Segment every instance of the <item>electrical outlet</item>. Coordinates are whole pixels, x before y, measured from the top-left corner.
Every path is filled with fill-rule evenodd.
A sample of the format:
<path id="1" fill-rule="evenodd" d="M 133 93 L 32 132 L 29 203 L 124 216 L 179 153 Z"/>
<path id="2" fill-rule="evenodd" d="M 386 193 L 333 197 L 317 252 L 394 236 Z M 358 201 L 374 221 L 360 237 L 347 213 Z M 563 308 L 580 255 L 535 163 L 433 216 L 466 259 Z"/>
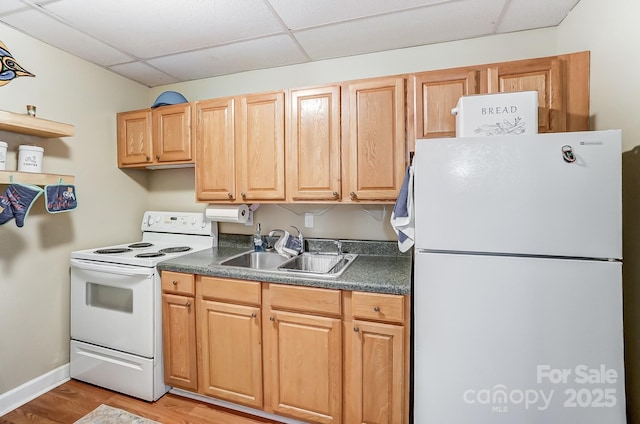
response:
<path id="1" fill-rule="evenodd" d="M 314 224 L 314 215 L 311 213 L 305 213 L 304 216 L 304 226 L 307 228 L 313 228 Z"/>

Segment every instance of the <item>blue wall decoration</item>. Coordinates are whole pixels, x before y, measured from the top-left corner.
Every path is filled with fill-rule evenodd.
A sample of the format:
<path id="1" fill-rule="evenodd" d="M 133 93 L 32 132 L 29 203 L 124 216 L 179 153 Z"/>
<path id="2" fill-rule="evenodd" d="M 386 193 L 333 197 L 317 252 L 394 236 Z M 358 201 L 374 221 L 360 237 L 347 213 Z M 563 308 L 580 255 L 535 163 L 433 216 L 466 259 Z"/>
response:
<path id="1" fill-rule="evenodd" d="M 5 85 L 15 78 L 21 76 L 26 76 L 35 77 L 35 75 L 29 72 L 16 62 L 16 61 L 6 47 L 0 40 L 0 86 Z"/>

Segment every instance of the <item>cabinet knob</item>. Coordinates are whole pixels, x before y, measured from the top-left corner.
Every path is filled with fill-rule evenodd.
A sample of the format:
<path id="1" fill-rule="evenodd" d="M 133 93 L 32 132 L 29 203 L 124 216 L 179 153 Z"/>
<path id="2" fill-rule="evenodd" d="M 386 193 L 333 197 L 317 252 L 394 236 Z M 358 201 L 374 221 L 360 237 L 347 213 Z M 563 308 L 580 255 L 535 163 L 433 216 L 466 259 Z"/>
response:
<path id="1" fill-rule="evenodd" d="M 227 196 L 228 196 L 229 199 L 232 199 L 233 197 L 232 193 L 230 191 Z"/>
<path id="2" fill-rule="evenodd" d="M 156 160 L 159 160 L 160 159 L 160 155 L 156 155 Z"/>
<path id="3" fill-rule="evenodd" d="M 352 191 L 352 192 L 349 193 L 351 199 L 353 200 L 357 199 L 357 197 L 356 193 Z"/>
<path id="4" fill-rule="evenodd" d="M 337 199 L 339 196 L 338 192 L 335 191 L 332 193 L 333 197 Z"/>
<path id="5" fill-rule="evenodd" d="M 150 161 L 151 157 L 150 159 L 150 156 L 146 156 L 146 161 Z"/>
<path id="6" fill-rule="evenodd" d="M 241 192 L 241 196 L 243 200 L 246 199 L 246 194 L 245 192 Z"/>
<path id="7" fill-rule="evenodd" d="M 186 306 L 189 310 L 191 305 L 190 301 L 187 301 L 185 305 L 185 308 Z"/>
<path id="8" fill-rule="evenodd" d="M 275 317 L 273 316 L 271 316 L 269 317 L 270 321 L 275 322 Z"/>
<path id="9" fill-rule="evenodd" d="M 177 286 L 178 283 L 177 280 L 173 280 L 172 283 L 174 286 Z"/>
<path id="10" fill-rule="evenodd" d="M 374 306 L 373 310 L 376 312 L 380 312 L 380 307 L 378 306 Z"/>
<path id="11" fill-rule="evenodd" d="M 252 318 L 256 318 L 257 316 L 257 315 L 254 311 L 251 315 Z"/>
<path id="12" fill-rule="evenodd" d="M 359 327 L 355 326 L 354 325 L 353 331 L 355 332 L 359 332 Z"/>

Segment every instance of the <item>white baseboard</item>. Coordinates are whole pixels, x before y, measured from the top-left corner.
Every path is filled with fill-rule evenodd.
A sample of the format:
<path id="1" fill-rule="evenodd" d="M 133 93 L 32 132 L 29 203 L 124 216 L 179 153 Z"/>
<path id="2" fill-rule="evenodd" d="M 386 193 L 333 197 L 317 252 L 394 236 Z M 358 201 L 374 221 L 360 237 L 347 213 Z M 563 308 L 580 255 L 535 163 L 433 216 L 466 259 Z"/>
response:
<path id="1" fill-rule="evenodd" d="M 28 402 L 58 386 L 70 380 L 69 363 L 57 368 L 5 393 L 0 394 L 0 417 Z"/>

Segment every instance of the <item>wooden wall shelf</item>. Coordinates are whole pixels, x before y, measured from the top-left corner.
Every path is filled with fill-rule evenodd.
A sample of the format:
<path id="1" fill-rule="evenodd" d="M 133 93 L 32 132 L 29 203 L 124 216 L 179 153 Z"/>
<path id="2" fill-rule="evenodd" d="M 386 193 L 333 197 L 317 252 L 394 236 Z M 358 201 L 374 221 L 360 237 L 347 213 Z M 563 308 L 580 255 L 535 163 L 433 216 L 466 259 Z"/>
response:
<path id="1" fill-rule="evenodd" d="M 69 124 L 52 121 L 30 116 L 25 114 L 21 114 L 0 110 L 0 130 L 46 138 L 70 137 L 74 135 L 74 126 Z"/>
<path id="2" fill-rule="evenodd" d="M 49 184 L 56 184 L 60 182 L 72 184 L 75 182 L 75 177 L 70 175 L 54 174 L 33 173 L 13 171 L 0 171 L 0 184 L 22 183 L 29 184 L 39 185 L 43 186 Z"/>

